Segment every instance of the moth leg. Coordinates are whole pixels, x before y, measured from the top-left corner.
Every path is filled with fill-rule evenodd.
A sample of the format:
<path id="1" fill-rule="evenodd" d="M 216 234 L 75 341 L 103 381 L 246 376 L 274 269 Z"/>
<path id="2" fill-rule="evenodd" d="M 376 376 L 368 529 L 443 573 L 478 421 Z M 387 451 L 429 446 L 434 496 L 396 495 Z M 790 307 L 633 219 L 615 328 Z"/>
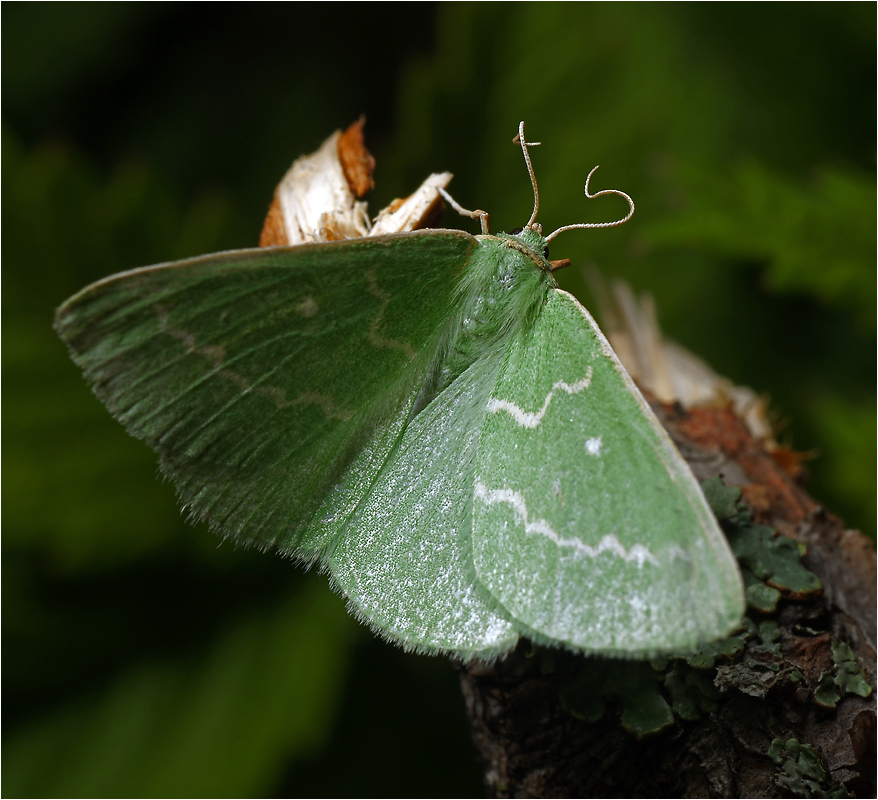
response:
<path id="1" fill-rule="evenodd" d="M 484 235 L 489 234 L 489 216 L 488 212 L 479 209 L 472 211 L 465 209 L 451 197 L 451 195 L 443 188 L 439 186 L 438 191 L 443 197 L 452 207 L 456 211 L 462 216 L 480 220 L 481 232 Z"/>

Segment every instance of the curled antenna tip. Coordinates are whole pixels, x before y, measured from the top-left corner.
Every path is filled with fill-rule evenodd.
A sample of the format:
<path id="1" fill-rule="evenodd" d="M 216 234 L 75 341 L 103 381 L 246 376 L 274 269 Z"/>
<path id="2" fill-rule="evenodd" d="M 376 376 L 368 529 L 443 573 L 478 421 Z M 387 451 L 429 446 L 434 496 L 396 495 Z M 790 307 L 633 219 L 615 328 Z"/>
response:
<path id="1" fill-rule="evenodd" d="M 604 228 L 617 226 L 623 224 L 629 220 L 635 211 L 635 206 L 633 201 L 630 196 L 620 190 L 610 189 L 601 190 L 594 193 L 589 193 L 589 181 L 599 165 L 596 165 L 588 174 L 585 182 L 584 191 L 586 198 L 591 199 L 607 194 L 614 194 L 624 198 L 629 203 L 629 212 L 625 217 L 611 222 L 597 223 L 581 223 L 564 226 L 556 230 L 546 237 L 546 242 L 550 241 L 560 233 L 564 231 L 576 228 Z"/>
<path id="2" fill-rule="evenodd" d="M 585 183 L 585 187 L 584 189 L 586 197 L 590 198 L 596 196 L 589 193 L 588 188 L 589 182 L 592 176 L 596 171 L 599 167 L 599 165 L 595 165 L 588 174 Z M 604 190 L 607 191 L 613 192 L 616 190 Z"/>

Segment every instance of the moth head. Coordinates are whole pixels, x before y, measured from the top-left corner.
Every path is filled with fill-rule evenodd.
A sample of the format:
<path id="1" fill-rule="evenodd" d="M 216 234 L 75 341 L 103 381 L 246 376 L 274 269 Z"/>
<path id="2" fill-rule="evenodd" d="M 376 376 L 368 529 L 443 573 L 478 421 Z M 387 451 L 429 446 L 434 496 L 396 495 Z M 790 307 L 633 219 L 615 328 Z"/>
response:
<path id="1" fill-rule="evenodd" d="M 529 247 L 535 252 L 540 254 L 548 261 L 548 245 L 546 240 L 542 235 L 541 226 L 537 223 L 525 228 L 520 227 L 512 229 L 508 233 L 521 241 Z"/>

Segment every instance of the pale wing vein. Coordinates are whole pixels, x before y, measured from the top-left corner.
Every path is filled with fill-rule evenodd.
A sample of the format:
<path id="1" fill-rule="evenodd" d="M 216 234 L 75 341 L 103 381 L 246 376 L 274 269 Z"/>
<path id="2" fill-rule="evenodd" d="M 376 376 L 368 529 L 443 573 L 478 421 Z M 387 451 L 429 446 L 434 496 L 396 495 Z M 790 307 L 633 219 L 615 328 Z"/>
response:
<path id="1" fill-rule="evenodd" d="M 297 405 L 309 404 L 318 406 L 326 417 L 331 419 L 348 420 L 352 415 L 349 410 L 338 407 L 330 396 L 314 392 L 304 392 L 291 399 L 287 397 L 284 389 L 274 386 L 261 386 L 253 383 L 244 376 L 224 366 L 226 359 L 225 347 L 212 345 L 198 345 L 194 334 L 184 329 L 172 328 L 169 323 L 167 309 L 158 304 L 156 308 L 161 331 L 182 343 L 188 353 L 200 355 L 209 361 L 213 367 L 214 374 L 232 382 L 245 394 L 252 392 L 269 398 L 279 409 Z"/>

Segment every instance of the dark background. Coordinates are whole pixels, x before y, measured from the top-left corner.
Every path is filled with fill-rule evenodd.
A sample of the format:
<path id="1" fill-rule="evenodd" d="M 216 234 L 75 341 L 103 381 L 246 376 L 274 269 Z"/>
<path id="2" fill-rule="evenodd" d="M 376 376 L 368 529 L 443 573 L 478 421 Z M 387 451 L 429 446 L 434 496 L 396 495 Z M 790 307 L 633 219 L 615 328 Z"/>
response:
<path id="1" fill-rule="evenodd" d="M 147 447 L 127 437 L 89 393 L 50 327 L 54 306 L 87 283 L 118 270 L 255 243 L 274 186 L 293 159 L 365 112 L 367 141 L 378 161 L 372 211 L 409 192 L 431 171 L 453 170 L 452 192 L 464 206 L 489 209 L 494 230 L 523 225 L 531 210 L 530 188 L 513 137 L 519 119 L 526 119 L 540 186 L 544 227 L 615 218 L 620 200 L 584 201 L 581 184 L 592 165 L 602 164 L 591 189 L 623 188 L 637 201 L 637 215 L 620 230 L 567 232 L 553 243 L 552 257 L 574 259 L 562 282 L 591 305 L 578 268 L 590 264 L 656 297 L 664 330 L 735 381 L 769 395 L 778 439 L 815 456 L 808 464 L 814 497 L 875 536 L 875 4 L 694 4 L 52 4 L 28 3 L 2 5 L 3 265 L 3 794 L 10 796 L 466 796 L 483 792 L 454 671 L 445 659 L 406 655 L 352 622 L 322 576 L 306 574 L 278 558 L 235 549 L 184 523 Z"/>

